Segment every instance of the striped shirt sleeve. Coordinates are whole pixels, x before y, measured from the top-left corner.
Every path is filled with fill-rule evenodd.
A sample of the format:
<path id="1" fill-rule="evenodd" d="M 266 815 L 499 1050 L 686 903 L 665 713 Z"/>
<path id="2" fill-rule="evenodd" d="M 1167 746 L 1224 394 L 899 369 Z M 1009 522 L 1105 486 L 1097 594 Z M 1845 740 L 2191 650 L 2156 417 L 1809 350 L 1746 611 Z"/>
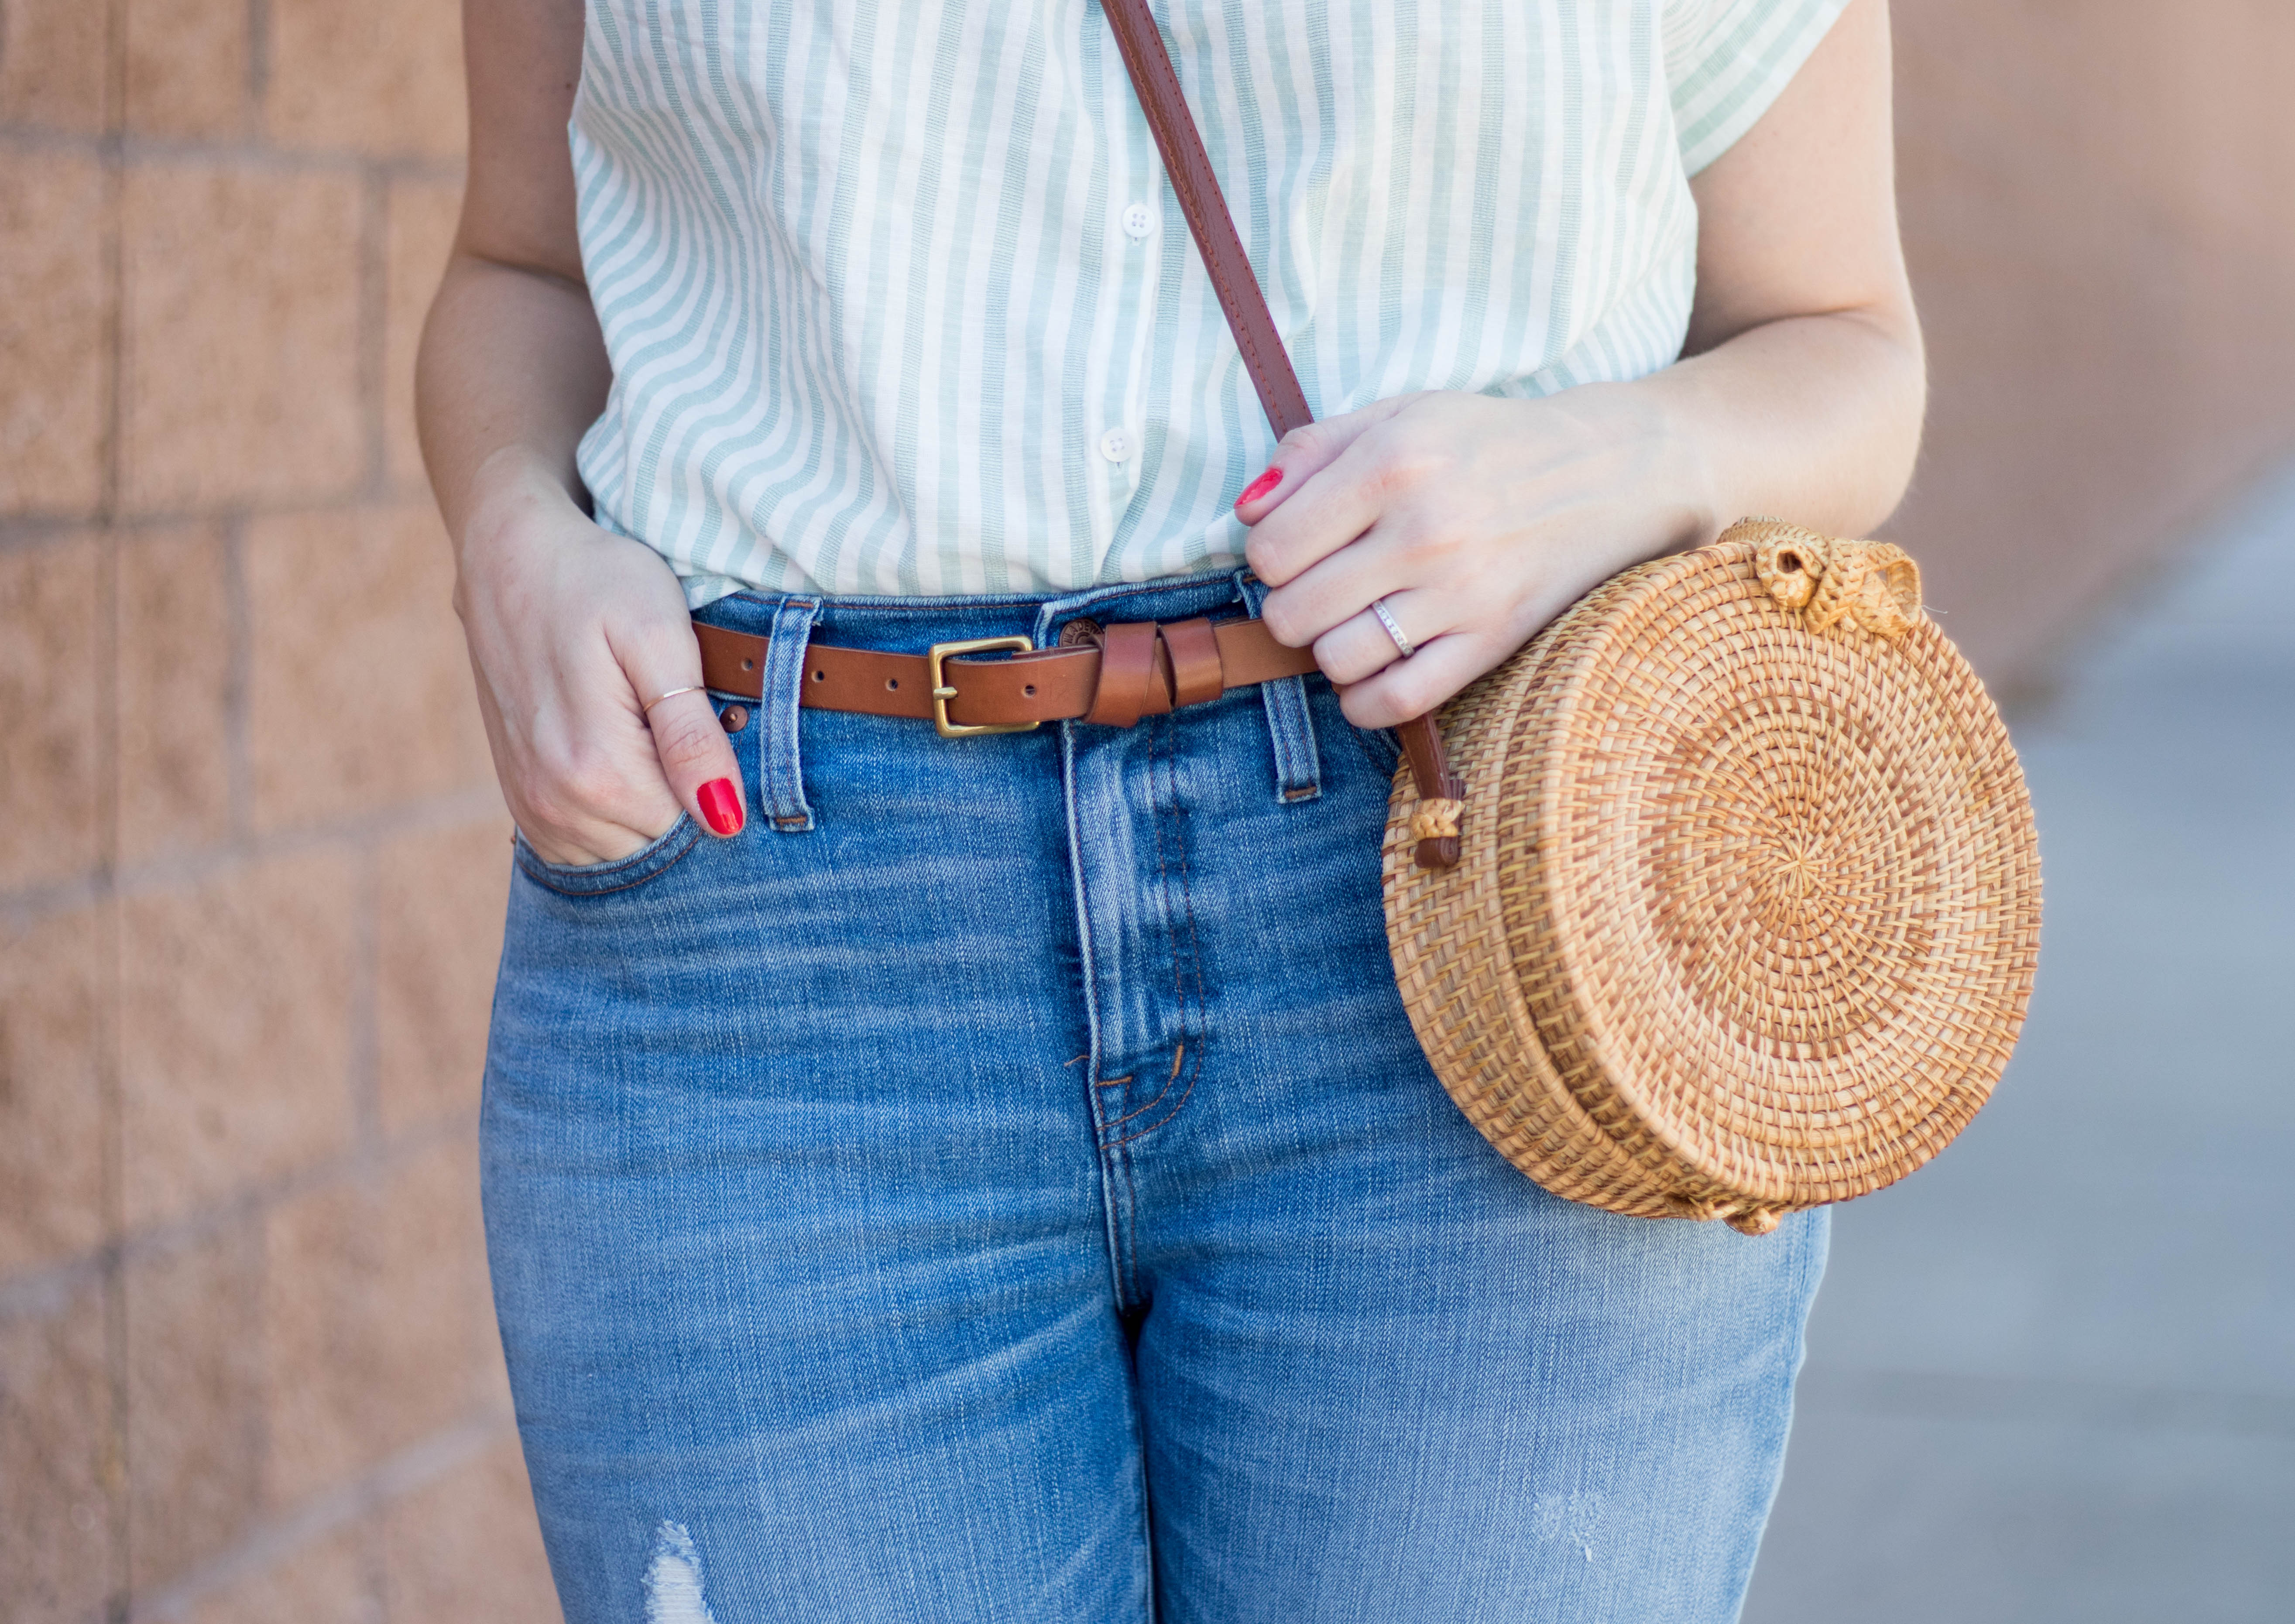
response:
<path id="1" fill-rule="evenodd" d="M 1694 175 L 1719 158 L 1753 126 L 1785 87 L 1845 8 L 1849 0 L 1667 0 L 1664 14 L 1666 69 L 1685 171 Z"/>

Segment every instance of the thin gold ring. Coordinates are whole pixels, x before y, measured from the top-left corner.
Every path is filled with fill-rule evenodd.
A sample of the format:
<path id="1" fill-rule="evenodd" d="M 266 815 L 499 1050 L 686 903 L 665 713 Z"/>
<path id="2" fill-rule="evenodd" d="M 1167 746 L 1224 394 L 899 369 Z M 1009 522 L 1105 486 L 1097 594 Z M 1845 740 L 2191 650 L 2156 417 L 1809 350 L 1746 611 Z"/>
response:
<path id="1" fill-rule="evenodd" d="M 645 704 L 643 708 L 649 714 L 653 708 L 667 699 L 686 693 L 706 691 L 703 685 L 690 685 L 667 690 Z"/>

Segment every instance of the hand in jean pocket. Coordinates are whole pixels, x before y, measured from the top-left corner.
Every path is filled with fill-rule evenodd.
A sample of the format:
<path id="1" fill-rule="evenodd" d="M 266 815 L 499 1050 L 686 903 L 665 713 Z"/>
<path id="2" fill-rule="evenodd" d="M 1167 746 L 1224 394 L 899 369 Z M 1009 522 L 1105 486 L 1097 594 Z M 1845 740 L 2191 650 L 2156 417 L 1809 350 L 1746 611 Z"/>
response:
<path id="1" fill-rule="evenodd" d="M 466 532 L 455 594 L 498 778 L 513 819 L 538 857 L 558 866 L 613 862 L 647 847 L 675 824 L 681 807 L 717 836 L 739 834 L 746 817 L 735 756 L 701 683 L 700 660 L 682 590 L 670 567 L 649 547 L 603 530 L 580 512 L 560 487 L 509 468 L 476 503 Z"/>

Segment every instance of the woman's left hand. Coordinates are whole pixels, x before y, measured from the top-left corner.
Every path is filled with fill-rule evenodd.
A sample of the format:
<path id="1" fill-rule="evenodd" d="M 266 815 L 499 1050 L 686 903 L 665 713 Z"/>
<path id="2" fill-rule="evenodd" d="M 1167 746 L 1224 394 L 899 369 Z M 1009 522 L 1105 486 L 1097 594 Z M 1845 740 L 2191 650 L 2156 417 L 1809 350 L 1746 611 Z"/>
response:
<path id="1" fill-rule="evenodd" d="M 1627 566 L 1706 539 L 1712 522 L 1699 460 L 1646 384 L 1590 385 L 1538 400 L 1436 391 L 1397 397 L 1288 433 L 1265 474 L 1249 488 L 1236 511 L 1253 528 L 1246 559 L 1271 590 L 1261 611 L 1270 632 L 1288 647 L 1311 646 L 1357 726 L 1388 727 L 1433 709 L 1515 651 L 1590 588 Z M 1380 599 L 1416 650 L 1408 659 L 1369 606 Z"/>
<path id="2" fill-rule="evenodd" d="M 1397 397 L 1292 432 L 1236 510 L 1254 528 L 1246 557 L 1271 591 L 1262 608 L 1272 634 L 1293 647 L 1311 645 L 1357 725 L 1387 727 L 1429 711 L 1508 657 L 1585 592 L 1627 565 L 1711 540 L 1722 524 L 1751 511 L 1777 514 L 1828 535 L 1863 536 L 1886 518 L 1907 486 L 1919 438 L 1926 379 L 1894 211 L 1889 15 L 1885 0 L 1850 0 L 1840 20 L 1754 127 L 1689 182 L 1699 220 L 1696 290 L 1680 362 L 1631 382 L 1586 385 L 1529 401 L 1444 391 Z M 1417 652 L 1405 659 L 1369 606 L 1381 600 Z"/>

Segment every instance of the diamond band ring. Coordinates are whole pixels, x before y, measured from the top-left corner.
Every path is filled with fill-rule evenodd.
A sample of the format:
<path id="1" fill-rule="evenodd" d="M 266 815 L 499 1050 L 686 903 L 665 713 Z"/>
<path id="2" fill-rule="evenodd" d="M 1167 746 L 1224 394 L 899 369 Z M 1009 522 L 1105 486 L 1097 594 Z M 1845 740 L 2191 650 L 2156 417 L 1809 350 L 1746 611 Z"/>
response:
<path id="1" fill-rule="evenodd" d="M 1384 598 L 1373 600 L 1369 608 L 1384 629 L 1404 658 L 1409 658 L 1415 652 L 1415 646 L 1387 608 Z"/>

